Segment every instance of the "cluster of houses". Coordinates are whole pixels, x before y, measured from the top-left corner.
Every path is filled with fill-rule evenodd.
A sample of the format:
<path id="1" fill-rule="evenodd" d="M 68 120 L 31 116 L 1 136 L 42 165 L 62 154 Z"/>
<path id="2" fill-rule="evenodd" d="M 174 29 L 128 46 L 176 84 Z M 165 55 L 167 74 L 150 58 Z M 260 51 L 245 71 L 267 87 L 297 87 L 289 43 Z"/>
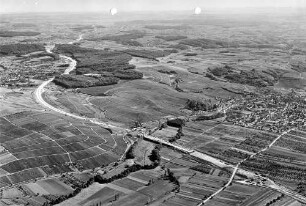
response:
<path id="1" fill-rule="evenodd" d="M 234 107 L 230 113 L 227 113 L 227 120 L 237 125 L 268 131 L 276 133 L 280 133 L 294 127 L 300 127 L 304 125 L 306 116 L 306 102 L 305 98 L 294 92 L 291 92 L 287 94 L 283 94 L 275 92 L 273 92 L 270 94 L 251 96 L 236 101 L 237 106 Z"/>
<path id="2" fill-rule="evenodd" d="M 52 68 L 47 70 L 42 68 L 43 65 L 39 66 L 25 66 L 19 67 L 15 66 L 7 69 L 7 70 L 1 72 L 0 79 L 0 86 L 5 87 L 22 87 L 37 86 L 37 84 L 33 81 L 30 79 L 44 80 L 57 74 L 58 74 L 58 69 L 52 69 Z"/>

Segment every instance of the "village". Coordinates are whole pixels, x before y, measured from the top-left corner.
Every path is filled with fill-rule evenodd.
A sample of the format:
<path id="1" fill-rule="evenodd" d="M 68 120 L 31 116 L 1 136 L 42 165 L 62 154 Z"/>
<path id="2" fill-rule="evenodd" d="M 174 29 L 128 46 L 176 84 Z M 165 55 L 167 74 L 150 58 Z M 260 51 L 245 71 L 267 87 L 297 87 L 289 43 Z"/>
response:
<path id="1" fill-rule="evenodd" d="M 292 90 L 290 93 L 284 94 L 274 91 L 266 91 L 263 96 L 259 94 L 245 96 L 247 97 L 237 99 L 235 104 L 238 105 L 233 107 L 228 111 L 226 120 L 240 126 L 254 128 L 260 130 L 269 131 L 275 133 L 281 133 L 291 128 L 298 128 L 304 125 L 306 115 L 305 98 L 300 95 Z"/>

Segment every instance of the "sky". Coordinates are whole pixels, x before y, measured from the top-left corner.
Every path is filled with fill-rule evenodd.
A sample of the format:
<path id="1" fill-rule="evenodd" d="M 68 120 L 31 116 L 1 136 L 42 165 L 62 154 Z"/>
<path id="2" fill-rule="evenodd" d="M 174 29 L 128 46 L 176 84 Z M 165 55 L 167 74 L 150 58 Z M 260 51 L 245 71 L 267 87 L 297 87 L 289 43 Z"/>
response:
<path id="1" fill-rule="evenodd" d="M 294 7 L 292 8 L 306 7 L 306 0 L 0 0 L 0 13 L 25 12 L 91 12 L 108 11 L 113 7 L 117 8 L 119 12 L 122 11 L 162 11 L 185 10 L 191 10 L 198 6 L 204 9 L 209 9 L 218 8 L 225 9 L 251 7 L 273 7 L 277 8 L 282 7 Z"/>

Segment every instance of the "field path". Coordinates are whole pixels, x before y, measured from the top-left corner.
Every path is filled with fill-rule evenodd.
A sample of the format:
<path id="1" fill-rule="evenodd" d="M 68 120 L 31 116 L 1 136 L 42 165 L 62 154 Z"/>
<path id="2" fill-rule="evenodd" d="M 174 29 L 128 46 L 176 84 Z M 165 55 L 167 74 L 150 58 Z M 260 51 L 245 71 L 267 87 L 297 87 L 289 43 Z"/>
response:
<path id="1" fill-rule="evenodd" d="M 229 180 L 226 184 L 227 185 L 225 185 L 214 193 L 197 205 L 199 206 L 203 205 L 207 202 L 212 198 L 217 195 L 228 187 L 232 182 L 234 178 L 239 167 L 240 163 L 238 163 L 235 167 Z"/>
<path id="2" fill-rule="evenodd" d="M 228 187 L 232 183 L 234 178 L 237 173 L 245 175 L 249 178 L 256 180 L 260 180 L 261 184 L 251 183 L 245 183 L 248 184 L 254 184 L 260 186 L 268 187 L 293 198 L 303 203 L 306 203 L 306 197 L 303 196 L 294 191 L 291 190 L 283 186 L 277 184 L 273 181 L 267 178 L 255 173 L 251 171 L 247 171 L 239 168 L 240 164 L 248 159 L 244 159 L 235 166 L 227 163 L 214 157 L 205 154 L 194 150 L 193 149 L 189 149 L 179 145 L 168 142 L 164 140 L 147 134 L 143 134 L 143 138 L 151 141 L 160 143 L 168 146 L 180 151 L 209 162 L 213 164 L 222 168 L 231 168 L 233 171 L 231 176 L 229 180 L 226 185 L 225 185 L 210 196 L 201 202 L 198 206 L 203 205 L 209 200 Z M 253 156 L 260 153 L 266 149 L 271 147 L 281 136 L 287 133 L 293 129 L 291 129 L 276 137 L 269 145 L 259 152 L 254 154 Z"/>

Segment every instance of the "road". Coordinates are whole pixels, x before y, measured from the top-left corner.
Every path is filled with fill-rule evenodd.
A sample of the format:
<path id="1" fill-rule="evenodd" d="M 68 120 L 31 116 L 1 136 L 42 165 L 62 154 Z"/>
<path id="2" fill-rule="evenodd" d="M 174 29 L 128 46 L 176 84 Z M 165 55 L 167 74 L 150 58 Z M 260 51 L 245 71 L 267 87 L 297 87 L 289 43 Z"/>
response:
<path id="1" fill-rule="evenodd" d="M 236 173 L 239 172 L 244 172 L 248 174 L 253 177 L 261 177 L 255 174 L 255 173 L 239 169 L 239 166 L 244 160 L 235 166 L 231 165 L 211 156 L 195 151 L 191 149 L 185 148 L 182 146 L 170 143 L 159 138 L 144 134 L 143 138 L 166 145 L 195 157 L 199 158 L 212 163 L 222 168 L 227 167 L 232 168 L 233 170 L 232 174 L 229 180 L 226 185 L 225 185 L 201 203 L 200 205 L 204 204 L 210 199 L 222 191 L 231 184 L 233 180 Z M 120 132 L 125 129 L 110 124 L 108 123 L 100 122 L 95 119 L 84 117 L 69 113 L 60 109 L 55 108 L 44 100 L 42 96 L 44 89 L 48 84 L 54 80 L 54 77 L 44 82 L 35 90 L 34 94 L 38 102 L 42 104 L 45 107 L 55 112 L 78 119 L 91 122 L 106 128 L 115 129 L 119 129 Z M 306 197 L 303 196 L 282 186 L 277 185 L 271 180 L 269 180 L 270 185 L 266 185 L 269 187 L 287 195 L 301 202 L 306 203 Z M 77 62 L 73 59 L 64 55 L 60 55 L 61 58 L 65 58 L 70 62 L 68 67 L 63 74 L 68 74 L 76 68 Z M 265 148 L 259 152 L 259 153 L 269 148 L 283 135 L 290 131 L 287 131 L 278 136 L 274 141 Z M 53 46 L 47 46 L 46 49 L 47 52 L 52 53 Z M 75 41 L 70 43 L 72 44 L 81 40 L 83 36 L 81 36 Z M 224 114 L 229 107 L 223 109 Z"/>
<path id="2" fill-rule="evenodd" d="M 215 196 L 217 195 L 228 187 L 232 182 L 235 176 L 237 171 L 240 164 L 239 162 L 235 167 L 229 180 L 224 186 L 211 195 L 200 203 L 197 205 L 199 206 L 203 205 Z"/>
<path id="3" fill-rule="evenodd" d="M 71 117 L 83 120 L 87 120 L 87 118 L 81 117 L 77 115 L 72 114 L 56 108 L 54 107 L 48 103 L 43 99 L 42 94 L 44 91 L 44 87 L 48 85 L 48 84 L 54 80 L 54 77 L 44 82 L 35 90 L 34 94 L 36 98 L 37 101 L 45 107 L 58 113 L 65 114 L 63 115 L 71 116 Z"/>
<path id="4" fill-rule="evenodd" d="M 279 192 L 289 196 L 303 203 L 306 203 L 306 197 L 303 196 L 283 186 L 278 185 L 271 180 L 267 178 L 265 178 L 260 175 L 258 175 L 253 172 L 244 170 L 245 169 L 239 169 L 240 164 L 246 160 L 246 159 L 243 160 L 236 165 L 235 166 L 224 162 L 223 161 L 208 155 L 195 151 L 191 149 L 185 148 L 182 146 L 171 143 L 159 138 L 150 135 L 144 134 L 143 137 L 145 139 L 166 145 L 182 152 L 187 153 L 188 153 L 193 156 L 209 162 L 213 164 L 222 168 L 232 168 L 233 170 L 232 174 L 229 180 L 226 185 L 225 185 L 210 196 L 204 200 L 198 205 L 202 205 L 216 195 L 228 187 L 232 182 L 234 178 L 237 173 L 245 175 L 252 179 L 257 179 L 262 180 L 262 183 L 264 179 L 268 183 L 263 185 Z M 271 147 L 280 137 L 290 131 L 287 131 L 277 137 L 272 143 L 267 146 L 267 148 Z"/>
<path id="5" fill-rule="evenodd" d="M 45 107 L 55 112 L 78 119 L 86 121 L 88 121 L 106 128 L 115 129 L 122 131 L 123 129 L 119 127 L 106 123 L 97 121 L 96 119 L 84 117 L 78 115 L 72 114 L 63 110 L 56 108 L 48 103 L 44 100 L 42 95 L 44 91 L 44 89 L 48 84 L 54 80 L 54 77 L 44 82 L 35 90 L 34 94 L 37 101 Z M 60 55 L 60 57 L 65 59 L 69 61 L 69 65 L 67 69 L 65 70 L 63 74 L 68 74 L 75 69 L 77 64 L 76 60 L 75 60 L 70 57 L 64 55 Z M 46 46 L 46 51 L 49 53 L 53 53 L 52 51 L 54 47 L 54 45 L 50 45 Z M 78 39 L 69 43 L 70 44 L 72 44 L 82 40 L 82 35 L 80 35 Z"/>

